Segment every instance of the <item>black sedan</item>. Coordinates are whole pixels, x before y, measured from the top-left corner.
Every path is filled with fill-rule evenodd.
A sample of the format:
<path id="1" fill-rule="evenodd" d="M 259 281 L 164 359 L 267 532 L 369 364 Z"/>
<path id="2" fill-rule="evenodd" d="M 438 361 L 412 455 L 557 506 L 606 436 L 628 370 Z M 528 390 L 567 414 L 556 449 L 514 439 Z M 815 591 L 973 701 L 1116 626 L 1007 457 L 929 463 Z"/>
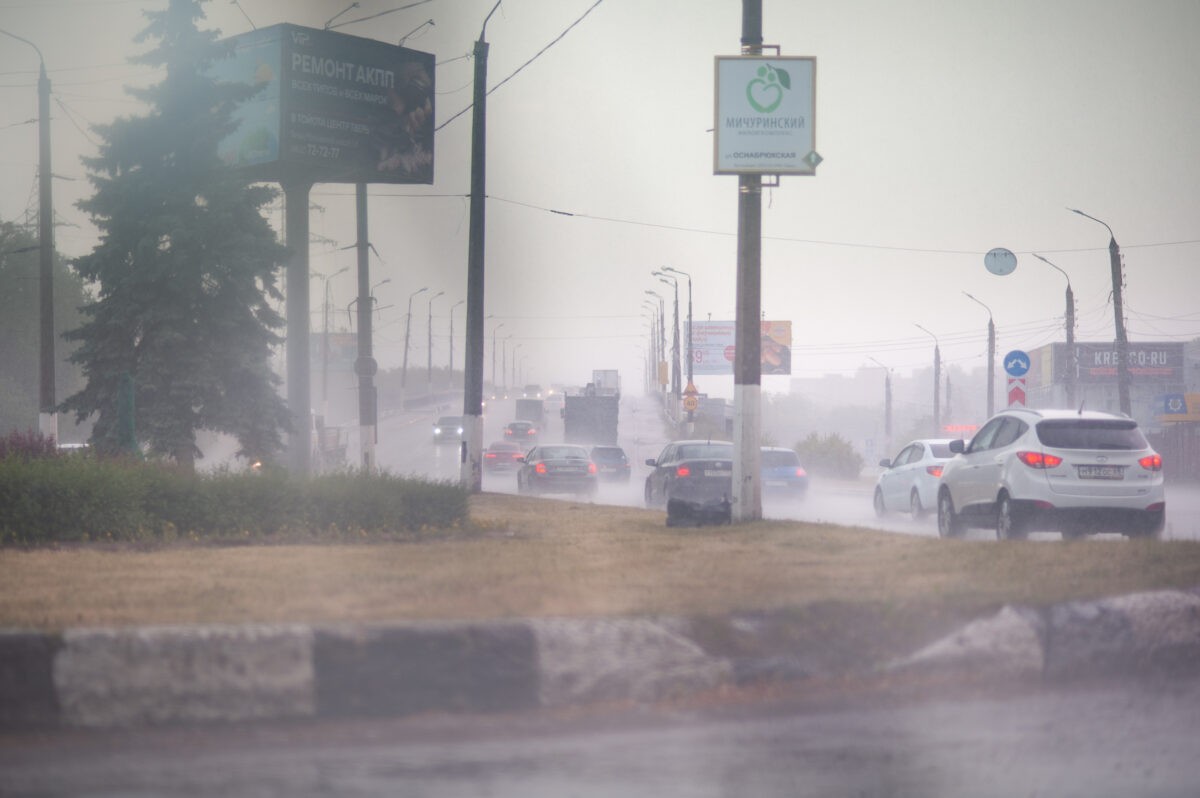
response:
<path id="1" fill-rule="evenodd" d="M 622 447 L 614 445 L 596 445 L 591 448 L 590 453 L 591 458 L 597 466 L 599 478 L 605 481 L 629 483 L 631 476 L 631 465 L 625 452 Z"/>
<path id="2" fill-rule="evenodd" d="M 695 525 L 707 523 L 729 523 L 731 516 L 733 444 L 725 441 L 686 440 L 669 443 L 656 458 L 647 460 L 646 464 L 653 469 L 645 481 L 645 503 L 648 508 L 666 508 L 668 526 Z"/>
<path id="3" fill-rule="evenodd" d="M 504 427 L 504 440 L 515 443 L 524 450 L 537 443 L 539 431 L 535 425 L 528 421 L 512 421 Z"/>
<path id="4" fill-rule="evenodd" d="M 556 493 L 567 493 L 588 496 L 594 495 L 597 489 L 597 468 L 590 458 L 588 450 L 584 446 L 567 444 L 535 446 L 524 455 L 517 476 L 518 493 L 525 494 Z"/>

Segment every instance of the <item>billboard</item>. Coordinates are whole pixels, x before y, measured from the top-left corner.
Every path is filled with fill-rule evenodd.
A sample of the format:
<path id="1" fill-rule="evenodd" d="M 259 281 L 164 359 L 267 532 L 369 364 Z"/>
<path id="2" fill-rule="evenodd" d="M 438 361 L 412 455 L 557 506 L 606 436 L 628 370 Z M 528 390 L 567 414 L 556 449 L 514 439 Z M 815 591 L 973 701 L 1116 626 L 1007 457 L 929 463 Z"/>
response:
<path id="1" fill-rule="evenodd" d="M 1118 358 L 1115 343 L 1080 343 L 1076 342 L 1074 359 L 1066 343 L 1055 343 L 1042 348 L 1050 351 L 1050 357 L 1043 351 L 1038 351 L 1039 357 L 1031 357 L 1032 364 L 1031 375 L 1042 384 L 1069 381 L 1073 370 L 1077 383 L 1116 383 Z M 1184 351 L 1182 342 L 1131 342 L 1127 344 L 1129 372 L 1133 383 L 1179 383 L 1183 382 Z"/>
<path id="2" fill-rule="evenodd" d="M 732 375 L 735 355 L 735 343 L 736 325 L 734 321 L 698 321 L 693 323 L 691 331 L 692 365 L 694 375 Z M 792 336 L 791 321 L 765 321 L 761 321 L 761 375 L 790 375 Z"/>
<path id="3" fill-rule="evenodd" d="M 717 56 L 716 61 L 716 90 L 714 132 L 714 174 L 813 175 L 821 159 L 815 150 L 815 57 Z"/>
<path id="4" fill-rule="evenodd" d="M 226 164 L 244 170 L 251 179 L 277 181 L 287 178 L 309 179 L 315 182 L 380 183 L 433 183 L 434 127 L 434 55 L 332 31 L 280 24 L 230 38 L 232 56 L 214 64 L 210 72 L 220 80 L 260 86 L 259 92 L 235 111 L 236 129 L 219 145 L 219 155 Z"/>

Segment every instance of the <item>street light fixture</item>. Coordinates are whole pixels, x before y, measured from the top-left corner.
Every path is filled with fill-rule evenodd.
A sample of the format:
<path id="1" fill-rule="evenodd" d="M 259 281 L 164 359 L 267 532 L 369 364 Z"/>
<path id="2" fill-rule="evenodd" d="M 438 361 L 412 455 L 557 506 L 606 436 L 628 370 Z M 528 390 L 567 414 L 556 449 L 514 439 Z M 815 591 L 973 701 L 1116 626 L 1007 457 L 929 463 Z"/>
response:
<path id="1" fill-rule="evenodd" d="M 995 362 L 995 328 L 991 310 L 988 306 L 964 290 L 963 294 L 986 309 L 989 315 L 988 330 L 987 403 L 987 417 L 990 418 L 994 413 L 994 384 Z"/>
<path id="2" fill-rule="evenodd" d="M 454 332 L 453 313 L 455 308 L 465 303 L 465 300 L 460 300 L 449 309 L 449 369 L 449 387 L 453 389 L 453 384 L 454 378 L 453 374 L 454 358 Z"/>
<path id="3" fill-rule="evenodd" d="M 1075 303 L 1069 275 L 1061 268 L 1044 257 L 1036 253 L 1031 253 L 1036 257 L 1063 274 L 1067 282 L 1065 294 L 1065 316 L 1066 340 L 1069 362 L 1069 371 L 1067 383 L 1067 401 L 1069 406 L 1074 407 L 1076 399 L 1077 369 L 1078 358 L 1075 346 Z"/>
<path id="4" fill-rule="evenodd" d="M 410 340 L 412 309 L 412 301 L 415 296 L 428 290 L 426 286 L 410 294 L 408 301 L 406 318 L 405 337 L 404 352 L 402 364 L 401 388 L 403 393 L 406 388 L 407 370 Z"/>
<path id="5" fill-rule="evenodd" d="M 661 271 L 652 271 L 652 275 L 658 276 L 660 282 L 672 287 L 674 294 L 674 315 L 672 353 L 672 392 L 677 400 L 682 392 L 681 380 L 680 324 L 678 290 L 678 278 L 665 274 Z"/>
<path id="6" fill-rule="evenodd" d="M 440 296 L 444 295 L 444 291 L 440 291 L 436 294 L 430 296 L 428 300 L 427 323 L 427 393 L 432 394 L 432 305 L 434 300 Z"/>
<path id="7" fill-rule="evenodd" d="M 890 456 L 892 449 L 892 402 L 891 369 L 872 356 L 867 358 L 885 370 L 885 428 L 886 450 Z"/>
<path id="8" fill-rule="evenodd" d="M 499 329 L 504 326 L 504 322 L 500 322 L 493 328 L 492 343 L 492 379 L 493 391 L 497 390 L 499 383 L 497 382 L 496 359 L 496 348 L 497 338 L 496 334 Z"/>
<path id="9" fill-rule="evenodd" d="M 693 312 L 692 289 L 692 280 L 691 275 L 682 271 L 668 266 L 663 268 L 663 271 L 669 272 L 683 276 L 687 279 L 688 285 L 687 335 L 686 353 L 687 355 L 687 379 L 689 387 L 693 385 Z"/>
<path id="10" fill-rule="evenodd" d="M 1072 212 L 1103 225 L 1110 233 L 1109 251 L 1114 315 L 1115 339 L 1118 361 L 1117 365 L 1118 393 L 1121 412 L 1128 416 L 1132 415 L 1130 388 L 1131 379 L 1128 360 L 1128 342 L 1124 319 L 1122 294 L 1123 278 L 1120 250 L 1111 227 L 1105 222 L 1077 209 L 1067 208 Z"/>
<path id="11" fill-rule="evenodd" d="M 650 296 L 657 298 L 658 302 L 659 335 L 660 347 L 660 353 L 659 363 L 662 363 L 665 358 L 665 322 L 664 297 L 660 294 L 652 290 L 647 289 L 643 292 Z"/>
<path id="12" fill-rule="evenodd" d="M 311 276 L 320 278 L 323 282 L 323 306 L 322 313 L 323 317 L 321 353 L 322 359 L 321 386 L 321 418 L 326 420 L 328 413 L 328 400 L 327 395 L 329 348 L 329 321 L 331 301 L 331 290 L 329 282 L 333 278 L 349 270 L 349 266 L 345 266 L 329 275 L 315 273 Z"/>
<path id="13" fill-rule="evenodd" d="M 933 433 L 935 437 L 941 434 L 940 408 L 940 374 L 941 370 L 940 347 L 937 337 L 931 332 L 919 324 L 913 323 L 916 327 L 932 337 L 935 341 L 934 362 L 933 425 L 934 428 Z"/>

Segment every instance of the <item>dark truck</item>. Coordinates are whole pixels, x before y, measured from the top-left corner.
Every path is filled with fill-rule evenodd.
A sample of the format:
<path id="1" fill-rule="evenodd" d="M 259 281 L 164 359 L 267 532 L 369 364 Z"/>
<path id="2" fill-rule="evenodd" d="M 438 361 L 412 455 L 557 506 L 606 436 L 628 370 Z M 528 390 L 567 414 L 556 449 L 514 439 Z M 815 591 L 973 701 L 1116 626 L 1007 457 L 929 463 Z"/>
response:
<path id="1" fill-rule="evenodd" d="M 619 397 L 615 395 L 565 395 L 562 413 L 564 425 L 564 440 L 569 443 L 592 444 L 617 444 Z"/>
<path id="2" fill-rule="evenodd" d="M 543 425 L 544 417 L 544 400 L 537 398 L 519 398 L 515 400 L 515 420 L 529 421 L 540 427 Z"/>

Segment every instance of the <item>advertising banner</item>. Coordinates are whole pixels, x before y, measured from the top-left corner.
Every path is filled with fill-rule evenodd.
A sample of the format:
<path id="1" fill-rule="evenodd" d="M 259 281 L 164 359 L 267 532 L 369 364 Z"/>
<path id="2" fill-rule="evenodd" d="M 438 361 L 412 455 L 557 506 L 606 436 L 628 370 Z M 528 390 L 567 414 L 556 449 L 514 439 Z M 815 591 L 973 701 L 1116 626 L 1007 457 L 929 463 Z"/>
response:
<path id="1" fill-rule="evenodd" d="M 815 151 L 815 57 L 717 56 L 716 61 L 716 91 L 714 133 L 714 174 L 746 174 L 813 175 L 821 157 Z"/>
<path id="2" fill-rule="evenodd" d="M 1054 344 L 1055 370 L 1060 380 L 1068 378 L 1073 367 L 1078 383 L 1092 383 L 1113 382 L 1117 381 L 1117 365 L 1119 361 L 1115 343 L 1075 343 L 1075 359 L 1065 344 Z M 1128 363 L 1131 379 L 1138 383 L 1153 382 L 1170 383 L 1183 381 L 1183 342 L 1130 342 L 1128 346 Z"/>
<path id="3" fill-rule="evenodd" d="M 225 163 L 245 170 L 253 179 L 279 181 L 285 178 L 307 178 L 314 182 L 379 183 L 433 183 L 434 55 L 337 32 L 282 24 L 232 37 L 233 55 L 215 64 L 212 71 L 219 79 L 259 86 L 261 91 L 236 110 L 237 129 L 222 142 L 218 153 Z"/>
<path id="4" fill-rule="evenodd" d="M 735 356 L 736 325 L 734 321 L 699 321 L 693 323 L 691 341 L 693 356 L 693 374 L 698 375 L 732 375 Z M 791 321 L 761 321 L 761 348 L 762 375 L 790 375 L 792 336 Z"/>

